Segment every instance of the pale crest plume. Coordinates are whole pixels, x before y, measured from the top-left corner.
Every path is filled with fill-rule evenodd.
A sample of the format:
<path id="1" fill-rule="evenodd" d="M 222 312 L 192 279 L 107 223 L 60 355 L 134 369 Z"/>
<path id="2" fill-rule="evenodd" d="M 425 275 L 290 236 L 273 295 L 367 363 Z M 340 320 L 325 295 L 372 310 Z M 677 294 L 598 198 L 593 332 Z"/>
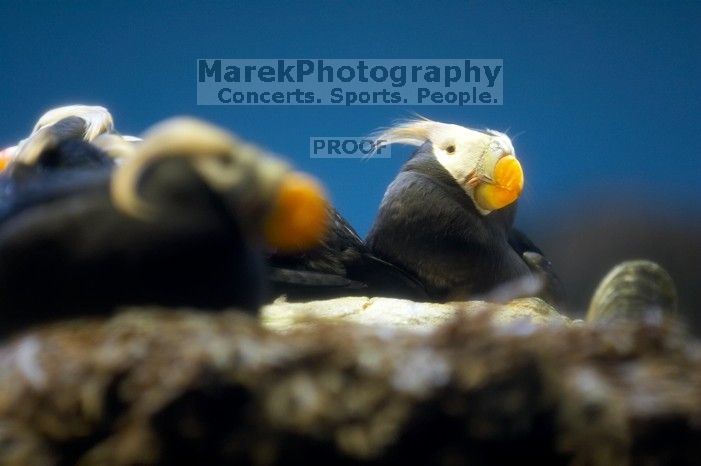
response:
<path id="1" fill-rule="evenodd" d="M 391 144 L 406 144 L 416 146 L 420 146 L 428 141 L 435 143 L 452 139 L 466 141 L 466 140 L 479 141 L 486 145 L 496 139 L 503 145 L 505 150 L 514 151 L 508 136 L 493 130 L 476 130 L 458 125 L 433 121 L 422 117 L 401 122 L 394 126 L 375 134 L 373 138 L 377 148 Z"/>
<path id="2" fill-rule="evenodd" d="M 418 118 L 401 122 L 392 127 L 375 134 L 373 138 L 375 142 L 375 147 L 379 148 L 388 145 L 397 143 L 417 146 L 421 145 L 430 139 L 431 132 L 436 128 L 436 125 L 442 124 L 423 118 Z"/>
<path id="3" fill-rule="evenodd" d="M 33 129 L 32 134 L 36 133 L 43 128 L 52 125 L 65 118 L 72 116 L 76 116 L 82 119 L 86 122 L 86 128 L 84 138 L 87 141 L 91 141 L 101 134 L 113 131 L 114 125 L 113 118 L 107 109 L 101 106 L 69 105 L 70 106 L 59 107 L 48 111 L 40 118 Z"/>

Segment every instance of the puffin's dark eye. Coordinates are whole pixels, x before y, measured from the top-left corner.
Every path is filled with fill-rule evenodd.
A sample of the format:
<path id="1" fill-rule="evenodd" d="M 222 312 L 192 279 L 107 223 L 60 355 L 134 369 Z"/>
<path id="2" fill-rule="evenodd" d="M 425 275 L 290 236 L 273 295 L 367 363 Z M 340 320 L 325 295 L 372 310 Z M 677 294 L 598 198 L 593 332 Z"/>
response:
<path id="1" fill-rule="evenodd" d="M 455 147 L 454 145 L 450 145 L 446 147 L 446 150 L 448 154 L 453 154 L 455 151 Z"/>

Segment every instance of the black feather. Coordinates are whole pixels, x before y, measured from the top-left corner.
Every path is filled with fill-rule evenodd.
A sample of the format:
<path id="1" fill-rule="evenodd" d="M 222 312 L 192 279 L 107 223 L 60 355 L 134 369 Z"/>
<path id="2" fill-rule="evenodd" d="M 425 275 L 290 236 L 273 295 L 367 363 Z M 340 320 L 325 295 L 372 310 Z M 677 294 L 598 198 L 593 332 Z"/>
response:
<path id="1" fill-rule="evenodd" d="M 270 286 L 269 300 L 283 294 L 290 300 L 325 299 L 344 296 L 370 296 L 401 297 L 421 300 L 427 297 L 420 282 L 405 271 L 372 255 L 360 237 L 344 218 L 334 209 L 330 209 L 330 228 L 321 244 L 308 252 L 297 254 L 273 254 L 268 259 Z"/>

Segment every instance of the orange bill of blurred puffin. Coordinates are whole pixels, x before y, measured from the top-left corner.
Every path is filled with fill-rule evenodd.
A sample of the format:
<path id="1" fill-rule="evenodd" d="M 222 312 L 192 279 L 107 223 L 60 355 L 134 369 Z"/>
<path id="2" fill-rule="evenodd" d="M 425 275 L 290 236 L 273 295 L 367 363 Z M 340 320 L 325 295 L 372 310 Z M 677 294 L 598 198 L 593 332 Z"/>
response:
<path id="1" fill-rule="evenodd" d="M 319 244 L 327 230 L 329 224 L 328 211 L 328 202 L 322 186 L 313 178 L 302 173 L 292 172 L 285 175 L 279 184 L 270 209 L 264 221 L 263 228 L 263 237 L 270 246 L 281 252 L 295 252 L 311 248 Z"/>

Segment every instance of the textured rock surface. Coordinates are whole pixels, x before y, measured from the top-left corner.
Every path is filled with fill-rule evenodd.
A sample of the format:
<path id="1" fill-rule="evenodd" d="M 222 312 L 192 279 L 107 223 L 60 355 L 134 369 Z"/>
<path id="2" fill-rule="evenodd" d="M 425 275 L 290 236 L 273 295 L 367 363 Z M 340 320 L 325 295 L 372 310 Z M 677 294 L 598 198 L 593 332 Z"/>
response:
<path id="1" fill-rule="evenodd" d="M 334 302 L 328 318 L 294 317 L 274 306 L 266 309 L 264 320 L 285 332 L 263 328 L 255 319 L 234 312 L 218 314 L 133 310 L 110 319 L 57 324 L 17 336 L 0 350 L 0 464 L 34 465 L 323 464 L 509 464 L 526 460 L 552 464 L 695 464 L 701 456 L 701 350 L 675 327 L 660 322 L 620 323 L 598 328 L 586 325 L 562 325 L 563 319 L 554 315 L 555 325 L 539 325 L 542 312 L 526 311 L 532 318 L 493 318 L 496 312 L 473 309 L 470 305 L 431 306 L 430 318 L 396 310 L 414 331 L 422 318 L 434 327 L 430 332 L 405 331 L 402 325 L 360 325 L 346 320 L 387 324 L 380 312 L 398 302 L 356 299 Z M 294 326 L 282 325 L 284 319 L 297 322 Z"/>
<path id="2" fill-rule="evenodd" d="M 551 306 L 539 298 L 520 298 L 504 304 L 494 304 L 477 301 L 458 302 L 445 304 L 413 302 L 407 300 L 384 298 L 350 297 L 304 303 L 290 303 L 279 301 L 262 309 L 262 323 L 270 328 L 278 330 L 287 330 L 299 328 L 322 319 L 327 322 L 352 322 L 360 324 L 413 330 L 421 332 L 431 330 L 435 327 L 459 316 L 469 316 L 487 310 L 492 311 L 494 320 L 501 323 L 506 323 L 518 320 L 525 320 L 537 323 L 571 323 L 568 318 L 560 314 Z"/>

